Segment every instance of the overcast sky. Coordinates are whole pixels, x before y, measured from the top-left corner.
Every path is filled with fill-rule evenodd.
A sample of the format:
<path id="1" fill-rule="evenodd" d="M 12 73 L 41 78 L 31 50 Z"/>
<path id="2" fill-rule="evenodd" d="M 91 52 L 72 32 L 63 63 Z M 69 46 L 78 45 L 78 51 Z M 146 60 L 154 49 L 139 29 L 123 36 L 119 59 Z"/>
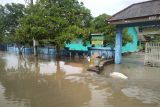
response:
<path id="1" fill-rule="evenodd" d="M 101 14 L 105 13 L 111 15 L 112 15 L 123 9 L 128 6 L 134 3 L 145 1 L 149 1 L 147 0 L 80 0 L 78 1 L 82 1 L 87 8 L 91 10 L 92 15 L 95 17 Z M 0 0 L 0 4 L 4 4 L 3 5 L 6 3 L 16 2 L 17 3 L 25 3 L 24 1 L 26 0 Z"/>

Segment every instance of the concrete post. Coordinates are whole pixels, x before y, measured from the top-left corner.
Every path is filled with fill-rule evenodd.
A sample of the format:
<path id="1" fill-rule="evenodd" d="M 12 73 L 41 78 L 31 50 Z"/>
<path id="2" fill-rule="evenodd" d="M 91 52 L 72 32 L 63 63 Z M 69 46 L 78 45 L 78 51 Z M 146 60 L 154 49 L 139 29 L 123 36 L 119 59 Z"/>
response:
<path id="1" fill-rule="evenodd" d="M 120 64 L 121 62 L 122 56 L 122 52 L 121 54 L 122 50 L 122 32 L 123 28 L 117 27 L 116 30 L 116 38 L 115 51 L 115 64 Z"/>

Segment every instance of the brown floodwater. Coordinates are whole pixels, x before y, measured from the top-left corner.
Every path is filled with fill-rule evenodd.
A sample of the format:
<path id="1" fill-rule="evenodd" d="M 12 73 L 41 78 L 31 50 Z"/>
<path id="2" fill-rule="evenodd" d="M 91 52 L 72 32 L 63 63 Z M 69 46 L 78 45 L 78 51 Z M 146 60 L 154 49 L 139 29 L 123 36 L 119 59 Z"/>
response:
<path id="1" fill-rule="evenodd" d="M 149 67 L 143 66 L 143 55 L 139 54 L 132 54 L 124 57 L 122 65 L 113 65 L 115 64 L 105 66 L 105 67 L 101 74 L 97 74 L 93 72 L 88 72 L 86 69 L 88 65 L 85 59 L 77 59 L 63 58 L 58 61 L 51 56 L 40 55 L 37 59 L 32 56 L 28 56 L 20 57 L 15 54 L 3 53 L 1 51 L 0 56 L 0 107 L 160 107 L 160 68 Z M 120 72 L 126 75 L 128 78 L 127 80 L 123 80 L 109 77 L 110 72 Z"/>

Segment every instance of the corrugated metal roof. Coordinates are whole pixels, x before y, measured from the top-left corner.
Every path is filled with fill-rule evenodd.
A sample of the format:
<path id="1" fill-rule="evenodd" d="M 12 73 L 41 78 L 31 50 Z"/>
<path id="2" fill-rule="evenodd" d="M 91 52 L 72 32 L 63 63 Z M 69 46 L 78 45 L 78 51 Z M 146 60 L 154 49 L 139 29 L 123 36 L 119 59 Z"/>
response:
<path id="1" fill-rule="evenodd" d="M 150 0 L 152 1 L 143 2 L 134 4 L 126 8 L 112 16 L 108 21 L 110 22 L 111 21 L 121 20 L 134 18 L 138 18 L 148 16 L 160 15 L 160 0 Z"/>

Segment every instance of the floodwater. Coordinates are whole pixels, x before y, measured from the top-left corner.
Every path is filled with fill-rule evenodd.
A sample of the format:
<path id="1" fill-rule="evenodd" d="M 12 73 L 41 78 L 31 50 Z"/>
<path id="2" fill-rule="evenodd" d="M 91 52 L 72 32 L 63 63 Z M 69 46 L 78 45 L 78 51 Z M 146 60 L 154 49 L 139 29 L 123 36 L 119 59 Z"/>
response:
<path id="1" fill-rule="evenodd" d="M 147 67 L 143 66 L 143 56 L 138 54 L 129 55 L 123 58 L 123 64 L 119 65 L 114 65 L 114 64 L 106 66 L 104 70 L 101 74 L 97 74 L 93 72 L 86 71 L 87 66 L 87 62 L 84 60 L 74 60 L 67 58 L 63 58 L 59 61 L 56 61 L 53 57 L 47 56 L 39 56 L 39 58 L 35 58 L 32 56 L 28 56 L 20 57 L 14 54 L 4 53 L 0 53 L 0 107 L 160 107 L 160 68 Z M 116 72 L 120 72 L 128 76 L 128 80 L 123 80 L 109 77 L 109 73 Z"/>

